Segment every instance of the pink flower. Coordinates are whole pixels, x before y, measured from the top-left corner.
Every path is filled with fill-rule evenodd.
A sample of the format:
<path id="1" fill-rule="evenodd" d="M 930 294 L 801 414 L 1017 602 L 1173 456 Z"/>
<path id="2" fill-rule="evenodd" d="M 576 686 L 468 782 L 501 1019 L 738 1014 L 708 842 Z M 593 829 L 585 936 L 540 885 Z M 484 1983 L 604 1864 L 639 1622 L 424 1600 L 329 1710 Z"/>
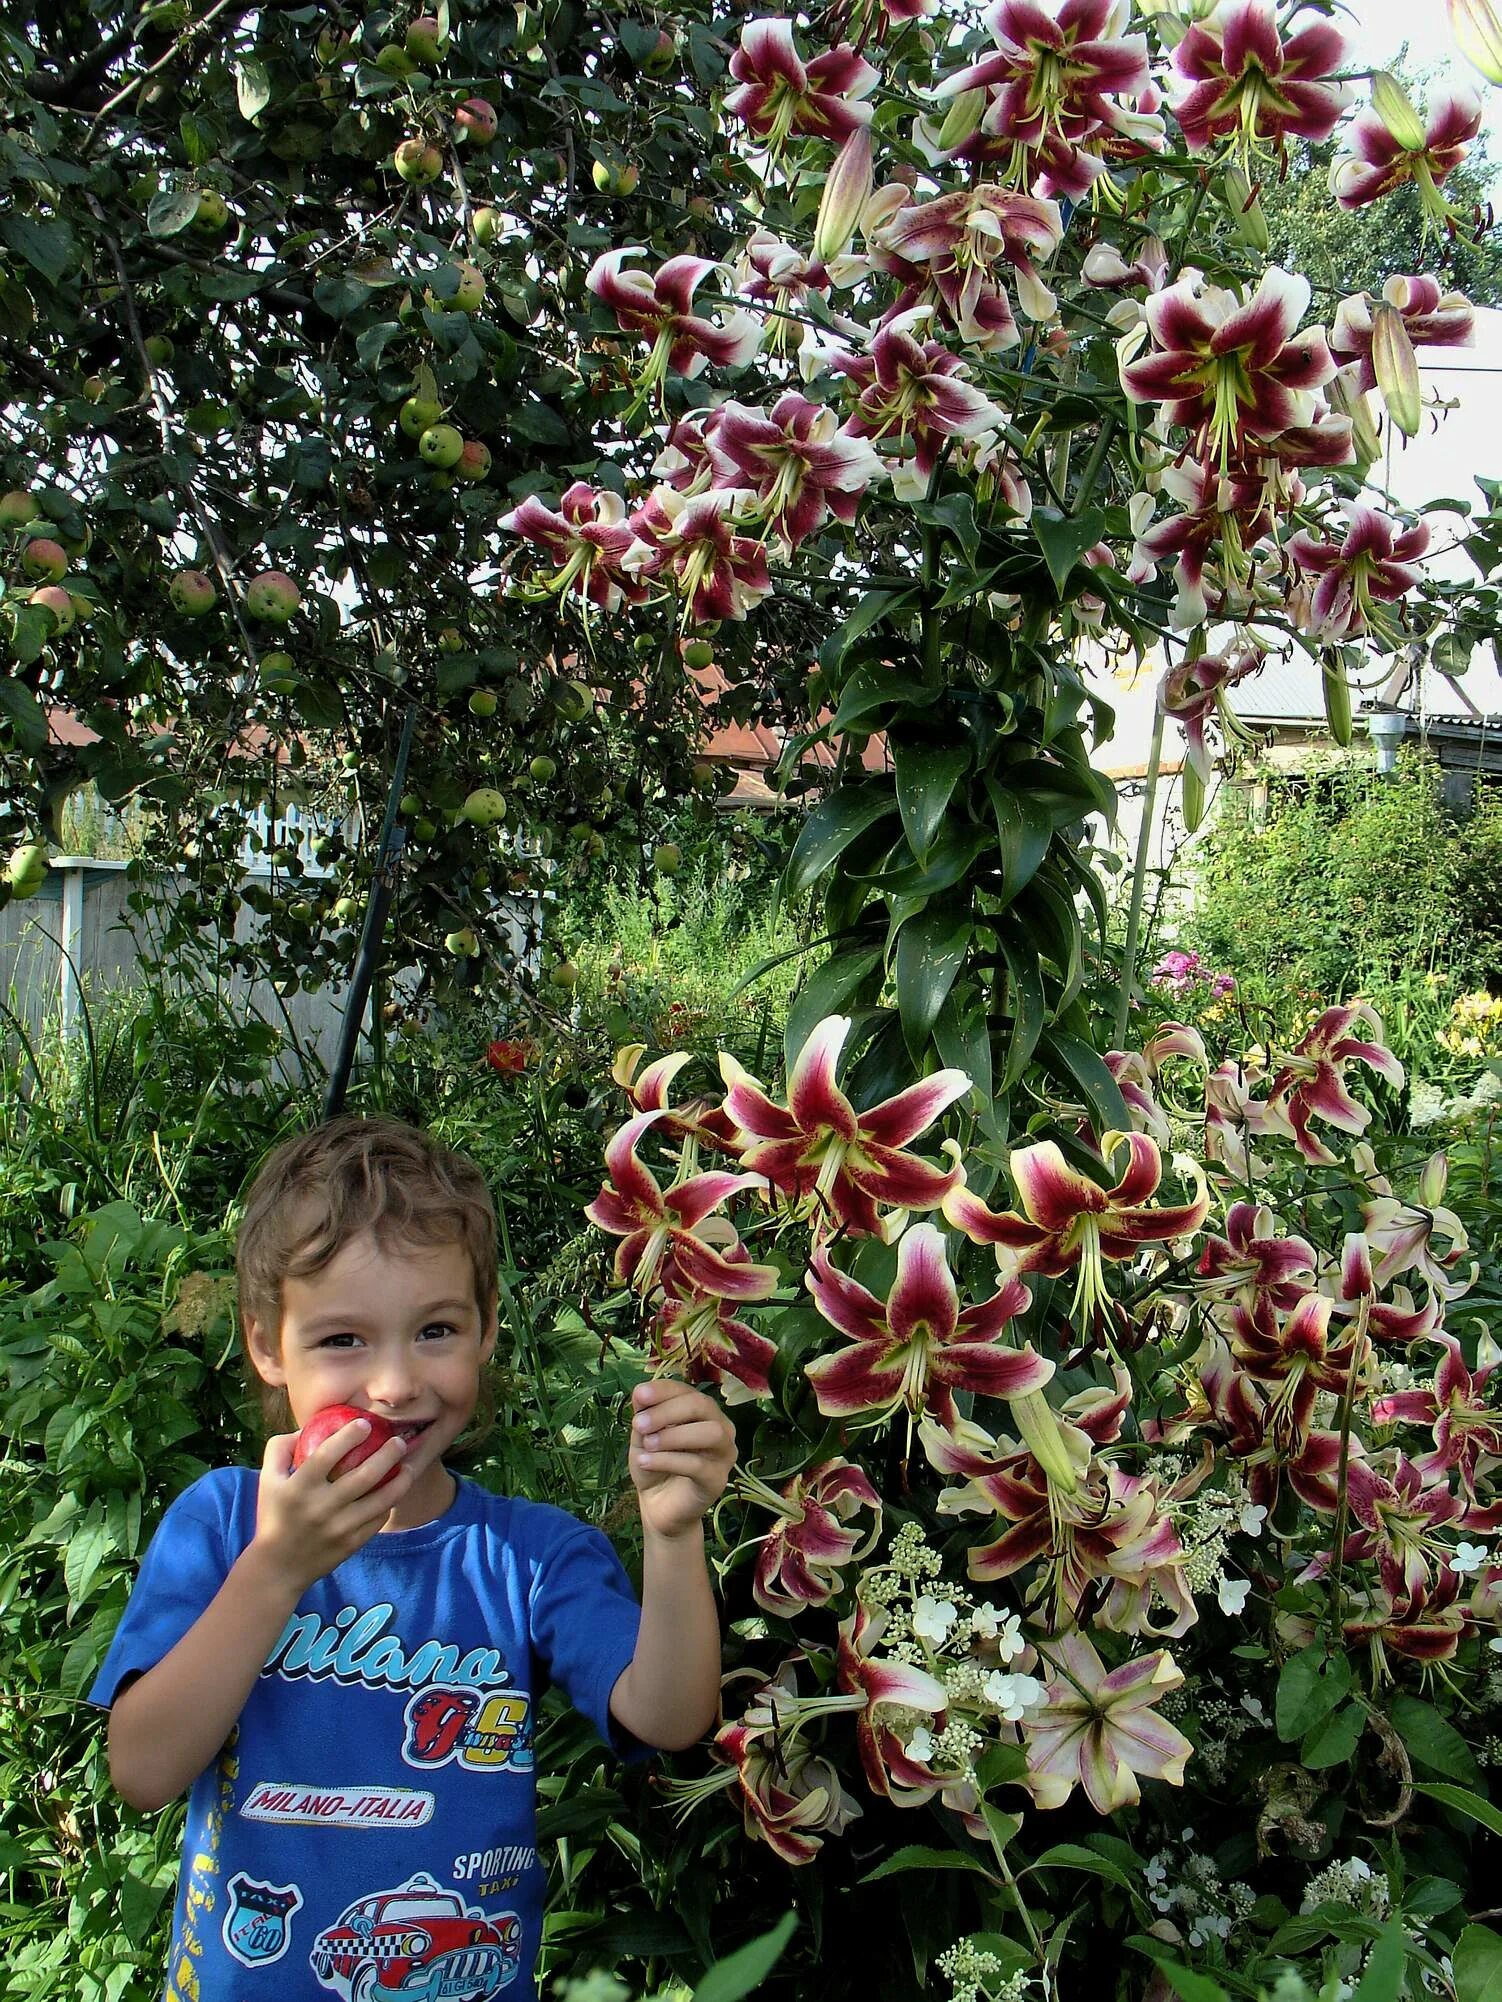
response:
<path id="1" fill-rule="evenodd" d="M 937 341 L 919 342 L 900 319 L 877 331 L 865 356 L 835 355 L 831 365 L 861 387 L 859 397 L 847 426 L 849 434 L 880 439 L 891 436 L 914 445 L 918 489 L 913 489 L 905 467 L 893 469 L 894 488 L 901 499 L 925 488 L 937 461 L 940 446 L 947 437 L 967 438 L 1001 430 L 1006 421 L 1001 410 L 964 380 L 964 364 Z"/>
<path id="2" fill-rule="evenodd" d="M 691 256 L 676 256 L 662 265 L 654 277 L 646 271 L 622 269 L 626 259 L 647 254 L 638 247 L 627 247 L 603 252 L 589 269 L 587 288 L 610 307 L 623 331 L 650 336 L 654 347 L 638 382 L 642 394 L 657 386 L 668 369 L 687 378 L 696 377 L 710 361 L 720 367 L 742 367 L 756 353 L 761 337 L 761 323 L 755 315 L 738 308 L 720 325 L 693 314 L 693 293 L 708 275 L 720 268 L 713 261 Z"/>
<path id="3" fill-rule="evenodd" d="M 1144 311 L 1157 350 L 1120 367 L 1122 387 L 1133 402 L 1164 404 L 1166 421 L 1195 432 L 1200 456 L 1224 469 L 1265 447 L 1290 429 L 1314 426 L 1318 413 L 1314 392 L 1336 372 L 1322 330 L 1294 332 L 1311 299 L 1308 281 L 1275 267 L 1264 272 L 1254 298 L 1245 302 L 1229 291 L 1207 286 L 1197 271 L 1149 298 Z"/>
<path id="4" fill-rule="evenodd" d="M 1412 562 L 1428 550 L 1429 528 L 1423 521 L 1402 532 L 1388 516 L 1362 503 L 1349 503 L 1343 511 L 1348 526 L 1341 541 L 1325 541 L 1301 529 L 1287 540 L 1288 553 L 1301 568 L 1320 577 L 1309 597 L 1307 631 L 1332 641 L 1372 631 L 1390 638 L 1395 624 L 1379 607 L 1396 603 L 1420 585 L 1424 572 Z"/>
<path id="5" fill-rule="evenodd" d="M 1164 673 L 1160 685 L 1160 699 L 1165 713 L 1182 723 L 1187 741 L 1189 765 L 1208 783 L 1212 762 L 1205 728 L 1213 714 L 1224 720 L 1229 717 L 1224 691 L 1261 670 L 1266 661 L 1262 649 L 1249 645 L 1231 653 L 1186 659 Z M 1231 729 L 1239 734 L 1239 727 L 1231 717 Z"/>
<path id="6" fill-rule="evenodd" d="M 906 286 L 888 317 L 889 321 L 933 298 L 962 341 L 986 354 L 1004 351 L 1020 338 L 1007 296 L 991 268 L 1000 262 L 1015 271 L 1019 302 L 1031 320 L 1042 321 L 1053 315 L 1057 301 L 1037 275 L 1033 258 L 1050 256 L 1061 240 L 1062 226 L 1057 205 L 982 184 L 923 203 L 905 203 L 871 236 L 876 265 L 897 275 Z"/>
<path id="7" fill-rule="evenodd" d="M 1434 1452 L 1416 1457 L 1412 1464 L 1425 1481 L 1443 1480 L 1451 1469 L 1457 1471 L 1463 1492 L 1474 1502 L 1482 1469 L 1502 1464 L 1502 1411 L 1487 1404 L 1486 1386 L 1498 1363 L 1496 1347 L 1474 1370 L 1468 1369 L 1458 1340 L 1442 1331 L 1433 1337 L 1443 1348 L 1430 1388 L 1392 1393 L 1375 1400 L 1370 1411 L 1374 1424 L 1419 1423 L 1433 1428 Z"/>
<path id="8" fill-rule="evenodd" d="M 880 74 L 851 48 L 843 45 L 822 55 L 806 66 L 798 55 L 791 22 L 781 17 L 747 22 L 728 66 L 738 88 L 727 93 L 725 109 L 744 120 L 753 134 L 777 154 L 792 134 L 841 142 L 872 119 L 873 107 L 861 102 L 872 90 Z"/>
<path id="9" fill-rule="evenodd" d="M 805 322 L 810 297 L 822 297 L 830 291 L 832 282 L 827 265 L 764 229 L 757 229 L 747 243 L 737 266 L 740 295 L 769 307 L 763 344 L 771 354 L 789 354 L 801 347 L 812 331 Z"/>
<path id="10" fill-rule="evenodd" d="M 668 487 L 659 487 L 630 518 L 640 544 L 631 567 L 660 578 L 670 576 L 683 605 L 683 626 L 729 620 L 740 621 L 773 590 L 765 550 L 757 539 L 734 532 L 756 505 L 749 491 L 722 488 L 688 496 Z"/>
<path id="11" fill-rule="evenodd" d="M 1185 631 L 1204 623 L 1212 610 L 1223 610 L 1229 589 L 1244 590 L 1250 577 L 1252 550 L 1275 531 L 1276 517 L 1267 500 L 1265 482 L 1259 470 L 1232 466 L 1223 472 L 1209 462 L 1167 467 L 1162 476 L 1163 489 L 1182 509 L 1147 527 L 1138 535 L 1129 572 L 1133 582 L 1150 581 L 1160 563 L 1174 557 L 1178 593 L 1170 618 L 1176 630 Z"/>
<path id="12" fill-rule="evenodd" d="M 1434 1295 L 1444 1301 L 1460 1296 L 1474 1283 L 1479 1269 L 1475 1260 L 1463 1274 L 1455 1269 L 1469 1247 L 1469 1237 L 1458 1214 L 1442 1205 L 1448 1179 L 1448 1160 L 1439 1152 L 1426 1161 L 1419 1180 L 1418 1201 L 1406 1204 L 1395 1197 L 1391 1184 L 1374 1169 L 1365 1176 L 1375 1198 L 1362 1206 L 1364 1235 L 1378 1261 L 1375 1272 L 1375 1286 L 1383 1288 L 1405 1272 L 1418 1271 Z M 1447 1248 L 1441 1253 L 1437 1248 L 1437 1239 L 1444 1239 Z"/>
<path id="13" fill-rule="evenodd" d="M 925 1712 L 943 1718 L 948 1702 L 943 1687 L 930 1674 L 903 1662 L 873 1659 L 871 1651 L 879 1642 L 887 1621 L 886 1612 L 861 1605 L 839 1625 L 836 1684 L 839 1691 L 859 1694 L 864 1700 L 857 1724 L 857 1743 L 863 1771 L 871 1790 L 901 1806 L 919 1806 L 944 1784 L 945 1777 L 909 1755 L 905 1741 L 889 1712 Z"/>
<path id="14" fill-rule="evenodd" d="M 1480 95 L 1467 84 L 1440 87 L 1436 92 L 1422 146 L 1411 148 L 1403 144 L 1374 109 L 1366 109 L 1357 116 L 1351 133 L 1355 151 L 1336 160 L 1331 170 L 1331 187 L 1341 208 L 1352 210 L 1376 200 L 1411 181 L 1417 188 L 1426 218 L 1442 226 L 1460 215 L 1439 192 L 1443 183 L 1466 156 L 1470 143 L 1477 137 L 1483 116 Z"/>
<path id="15" fill-rule="evenodd" d="M 662 1368 L 681 1372 L 690 1384 L 714 1384 L 727 1406 L 771 1396 L 770 1372 L 778 1354 L 774 1343 L 737 1317 L 732 1303 L 718 1296 L 690 1291 L 680 1294 L 671 1289 L 652 1326 L 652 1348 Z M 740 1270 L 765 1272 L 771 1269 L 753 1267 L 750 1254 L 723 1219 L 709 1218 L 695 1229 L 693 1237 Z"/>
<path id="16" fill-rule="evenodd" d="M 805 1473 L 796 1474 L 775 1493 L 742 1469 L 738 1478 L 753 1500 L 773 1509 L 779 1519 L 761 1540 L 753 1582 L 753 1596 L 764 1611 L 789 1617 L 827 1603 L 842 1586 L 841 1570 L 868 1554 L 880 1536 L 883 1517 L 881 1498 L 864 1471 L 837 1455 Z M 849 1524 L 863 1508 L 873 1517 L 864 1535 Z"/>
<path id="17" fill-rule="evenodd" d="M 1028 1765 L 1025 1781 L 1040 1809 L 1061 1807 L 1078 1784 L 1102 1816 L 1140 1802 L 1139 1777 L 1159 1778 L 1180 1786 L 1193 1746 L 1178 1730 L 1155 1713 L 1156 1703 L 1183 1684 L 1183 1676 L 1165 1649 L 1129 1662 L 1108 1673 L 1090 1640 L 1078 1632 L 1051 1643 L 1042 1655 L 1049 1674 L 1042 1711 L 1026 1725 L 1024 1736 Z"/>
<path id="18" fill-rule="evenodd" d="M 885 474 L 882 459 L 866 441 L 840 429 L 836 412 L 788 389 L 767 414 L 729 400 L 721 406 L 709 449 L 719 483 L 742 487 L 754 493 L 770 529 L 794 547 L 820 528 L 831 513 L 844 524 L 853 523 L 865 488 Z"/>
<path id="19" fill-rule="evenodd" d="M 1451 1569 L 1443 1567 L 1434 1583 L 1395 1597 L 1383 1587 L 1376 1592 L 1353 1595 L 1352 1609 L 1343 1620 L 1343 1631 L 1354 1642 L 1390 1647 L 1406 1659 L 1425 1663 L 1453 1659 L 1470 1621 L 1465 1608 L 1457 1604 L 1462 1579 Z"/>
<path id="20" fill-rule="evenodd" d="M 1278 1313 L 1268 1292 L 1259 1292 L 1251 1308 L 1237 1303 L 1231 1314 L 1231 1348 L 1238 1368 L 1270 1389 L 1264 1425 L 1279 1444 L 1290 1448 L 1308 1432 L 1317 1391 L 1344 1393 L 1350 1374 L 1367 1370 L 1371 1354 L 1369 1342 L 1349 1325 L 1333 1330 L 1334 1302 L 1323 1294 L 1306 1292 L 1286 1316 Z"/>
<path id="21" fill-rule="evenodd" d="M 726 1153 L 735 1152 L 735 1133 L 718 1104 L 700 1096 L 674 1108 L 669 1104 L 668 1093 L 675 1078 L 693 1059 L 692 1052 L 682 1051 L 661 1057 L 640 1068 L 646 1044 L 635 1044 L 618 1048 L 612 1067 L 612 1078 L 636 1113 L 655 1111 L 662 1115 L 656 1130 L 657 1138 L 688 1137 Z"/>
<path id="22" fill-rule="evenodd" d="M 998 0 L 985 17 L 998 51 L 944 80 L 935 93 L 941 101 L 978 89 L 987 92 L 988 102 L 979 131 L 954 150 L 958 158 L 1001 162 L 1007 177 L 1040 194 L 1082 199 L 1106 166 L 1099 154 L 1125 135 L 1148 137 L 1118 100 L 1148 96 L 1150 84 L 1145 37 L 1121 34 L 1128 10 L 1124 0 Z"/>
<path id="23" fill-rule="evenodd" d="M 1105 1304 L 1104 1262 L 1137 1258 L 1145 1246 L 1187 1236 L 1198 1230 L 1208 1214 L 1209 1198 L 1202 1171 L 1185 1156 L 1180 1164 L 1196 1183 L 1196 1195 L 1187 1203 L 1157 1208 L 1149 1202 L 1160 1183 L 1163 1166 L 1157 1145 L 1144 1133 L 1107 1133 L 1102 1139 L 1102 1160 L 1112 1163 L 1124 1149 L 1126 1166 L 1110 1190 L 1069 1166 L 1057 1142 L 1047 1141 L 1010 1152 L 1010 1171 L 1025 1213 L 993 1211 L 966 1187 L 962 1168 L 942 1204 L 946 1220 L 977 1242 L 994 1246 L 1010 1271 L 1056 1278 L 1078 1267 L 1073 1313 L 1091 1319 Z"/>
<path id="24" fill-rule="evenodd" d="M 992 1298 L 962 1310 L 940 1232 L 930 1224 L 910 1224 L 898 1241 L 897 1277 L 885 1302 L 833 1266 L 822 1246 L 816 1249 L 805 1281 L 822 1316 L 853 1345 L 805 1365 L 820 1411 L 829 1417 L 888 1410 L 903 1402 L 914 1415 L 928 1409 L 947 1427 L 956 1423 L 955 1391 L 1009 1399 L 1040 1390 L 1054 1375 L 1054 1366 L 1037 1355 L 1029 1343 L 1015 1349 L 1001 1340 L 1009 1322 L 1029 1305 L 1031 1296 L 1019 1279 L 1008 1280 Z"/>
<path id="25" fill-rule="evenodd" d="M 647 1292 L 666 1256 L 678 1285 L 742 1301 L 765 1298 L 778 1281 L 775 1269 L 736 1262 L 695 1235 L 695 1229 L 728 1198 L 756 1184 L 756 1177 L 714 1170 L 694 1175 L 664 1191 L 651 1171 L 637 1158 L 636 1145 L 664 1116 L 656 1110 L 640 1113 L 620 1128 L 605 1149 L 608 1179 L 585 1213 L 601 1230 L 621 1238 L 614 1265 L 617 1282 Z"/>
<path id="26" fill-rule="evenodd" d="M 1374 317 L 1384 304 L 1399 315 L 1411 346 L 1471 346 L 1474 336 L 1474 312 L 1470 302 L 1459 292 L 1442 293 L 1439 281 L 1432 276 L 1395 276 L 1387 280 L 1378 303 L 1365 292 L 1343 299 L 1337 307 L 1330 335 L 1330 351 L 1340 367 L 1359 361 L 1357 385 L 1364 392 L 1379 386 L 1373 359 Z"/>
<path id="27" fill-rule="evenodd" d="M 1488 1512 L 1472 1511 L 1443 1479 L 1428 1477 L 1402 1455 L 1394 1455 L 1390 1474 L 1364 1461 L 1353 1461 L 1348 1471 L 1348 1494 L 1352 1519 L 1357 1526 L 1344 1545 L 1346 1562 L 1376 1560 L 1383 1588 L 1398 1610 L 1409 1606 L 1431 1585 L 1430 1565 L 1443 1563 L 1449 1542 L 1437 1532 L 1471 1527 L 1478 1513 L 1484 1518 L 1476 1527 L 1496 1527 Z"/>
<path id="28" fill-rule="evenodd" d="M 654 478 L 681 493 L 692 495 L 705 491 L 713 484 L 714 472 L 708 445 L 719 413 L 717 407 L 690 417 L 686 415 L 675 420 L 667 431 L 665 443 L 652 464 L 651 471 Z"/>
<path id="29" fill-rule="evenodd" d="M 1311 23 L 1285 40 L 1279 30 L 1274 0 L 1224 0 L 1208 21 L 1191 25 L 1174 51 L 1174 66 L 1186 89 L 1172 106 L 1191 153 L 1203 151 L 1220 139 L 1233 138 L 1242 157 L 1267 149 L 1282 155 L 1290 135 L 1318 144 L 1329 137 L 1350 97 L 1344 87 L 1329 80 L 1345 56 L 1345 39 L 1329 21 Z"/>
<path id="30" fill-rule="evenodd" d="M 1232 1204 L 1226 1214 L 1226 1237 L 1211 1235 L 1206 1240 L 1196 1267 L 1195 1291 L 1203 1296 L 1231 1298 L 1250 1312 L 1265 1298 L 1278 1311 L 1290 1312 L 1313 1284 L 1316 1274 L 1316 1254 L 1305 1238 L 1276 1236 L 1273 1214 L 1267 1206 L 1242 1201 Z"/>
<path id="31" fill-rule="evenodd" d="M 810 1033 L 788 1078 L 788 1106 L 778 1106 L 731 1055 L 720 1052 L 721 1071 L 727 1085 L 725 1112 L 743 1133 L 742 1164 L 746 1171 L 853 1235 L 879 1235 L 878 1203 L 906 1210 L 933 1210 L 957 1179 L 906 1151 L 907 1145 L 972 1086 L 968 1075 L 955 1069 L 942 1070 L 864 1112 L 857 1112 L 835 1082 L 836 1059 L 851 1029 L 850 1017 L 830 1016 Z"/>
<path id="32" fill-rule="evenodd" d="M 544 587 L 550 593 L 573 594 L 613 614 L 624 601 L 641 602 L 647 589 L 624 569 L 625 559 L 637 549 L 638 541 L 620 497 L 608 490 L 598 492 L 581 480 L 566 489 L 555 512 L 532 495 L 499 520 L 497 526 L 549 551 L 559 566 Z"/>

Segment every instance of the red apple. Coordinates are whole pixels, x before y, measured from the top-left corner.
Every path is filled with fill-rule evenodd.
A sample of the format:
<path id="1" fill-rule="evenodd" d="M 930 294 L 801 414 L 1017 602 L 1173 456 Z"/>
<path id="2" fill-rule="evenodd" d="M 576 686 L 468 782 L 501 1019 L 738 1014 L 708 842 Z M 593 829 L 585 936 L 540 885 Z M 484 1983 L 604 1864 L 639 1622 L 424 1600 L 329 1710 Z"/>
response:
<path id="1" fill-rule="evenodd" d="M 296 1439 L 293 1450 L 293 1467 L 298 1467 L 332 1435 L 355 1420 L 365 1420 L 370 1426 L 370 1432 L 343 1456 L 332 1471 L 331 1480 L 351 1471 L 373 1456 L 400 1428 L 376 1414 L 343 1404 L 323 1407 L 303 1426 Z M 383 1487 L 393 1480 L 399 1469 L 399 1462 L 376 1487 Z"/>
<path id="2" fill-rule="evenodd" d="M 460 103 L 455 114 L 456 129 L 467 134 L 470 145 L 478 147 L 488 146 L 495 140 L 498 130 L 498 116 L 494 106 L 483 97 L 472 97 Z"/>

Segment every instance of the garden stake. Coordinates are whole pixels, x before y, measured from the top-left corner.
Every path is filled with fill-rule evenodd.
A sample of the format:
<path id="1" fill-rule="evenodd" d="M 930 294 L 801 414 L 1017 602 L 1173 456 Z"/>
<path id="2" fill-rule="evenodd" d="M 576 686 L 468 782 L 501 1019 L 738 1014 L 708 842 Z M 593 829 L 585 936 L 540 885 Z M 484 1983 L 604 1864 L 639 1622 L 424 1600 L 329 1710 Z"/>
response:
<path id="1" fill-rule="evenodd" d="M 416 703 L 407 703 L 362 932 L 341 1024 L 340 1039 L 324 1102 L 323 1117 L 325 1123 L 342 1112 L 355 1049 L 371 985 L 404 844 L 406 831 L 398 823 L 398 804 L 403 791 L 416 720 Z"/>

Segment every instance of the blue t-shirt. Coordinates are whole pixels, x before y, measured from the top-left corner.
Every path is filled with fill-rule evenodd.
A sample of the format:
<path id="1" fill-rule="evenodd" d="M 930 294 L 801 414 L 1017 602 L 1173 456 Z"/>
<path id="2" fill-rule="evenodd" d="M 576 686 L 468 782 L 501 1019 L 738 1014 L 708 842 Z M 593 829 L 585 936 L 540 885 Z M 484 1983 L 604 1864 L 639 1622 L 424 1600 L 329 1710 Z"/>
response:
<path id="1" fill-rule="evenodd" d="M 610 1690 L 634 1653 L 640 1611 L 622 1565 L 603 1533 L 554 1507 L 498 1496 L 459 1476 L 456 1497 L 444 1515 L 418 1528 L 379 1533 L 302 1596 L 252 1690 L 229 1741 L 191 1787 L 164 2002 L 308 2002 L 326 1991 L 346 2002 L 380 2002 L 381 1997 L 533 2002 L 544 1874 L 535 1854 L 534 1703 L 552 1680 L 624 1758 L 649 1754 L 609 1719 Z M 255 1531 L 259 1471 L 234 1466 L 208 1472 L 172 1502 L 146 1552 L 130 1600 L 87 1700 L 108 1709 L 128 1675 L 153 1668 L 200 1618 Z"/>

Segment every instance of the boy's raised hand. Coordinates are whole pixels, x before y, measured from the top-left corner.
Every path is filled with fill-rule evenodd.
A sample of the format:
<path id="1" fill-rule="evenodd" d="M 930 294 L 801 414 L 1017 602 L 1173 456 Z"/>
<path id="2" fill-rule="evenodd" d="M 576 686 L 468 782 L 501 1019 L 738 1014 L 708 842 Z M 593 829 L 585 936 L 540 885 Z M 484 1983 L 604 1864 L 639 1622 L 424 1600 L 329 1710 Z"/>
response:
<path id="1" fill-rule="evenodd" d="M 363 1463 L 331 1481 L 333 1467 L 368 1433 L 368 1426 L 354 1420 L 324 1440 L 299 1467 L 293 1467 L 293 1450 L 299 1434 L 275 1435 L 268 1440 L 258 1486 L 256 1545 L 301 1592 L 350 1556 L 373 1536 L 412 1483 L 411 1470 L 402 1464 L 406 1443 L 396 1436 Z M 378 1485 L 395 1466 L 397 1476 L 385 1488 Z"/>
<path id="2" fill-rule="evenodd" d="M 692 1530 L 724 1491 L 736 1453 L 734 1429 L 713 1397 L 676 1379 L 662 1378 L 637 1385 L 632 1394 L 633 1415 L 629 1461 L 644 1528 L 660 1536 L 673 1538 Z"/>

